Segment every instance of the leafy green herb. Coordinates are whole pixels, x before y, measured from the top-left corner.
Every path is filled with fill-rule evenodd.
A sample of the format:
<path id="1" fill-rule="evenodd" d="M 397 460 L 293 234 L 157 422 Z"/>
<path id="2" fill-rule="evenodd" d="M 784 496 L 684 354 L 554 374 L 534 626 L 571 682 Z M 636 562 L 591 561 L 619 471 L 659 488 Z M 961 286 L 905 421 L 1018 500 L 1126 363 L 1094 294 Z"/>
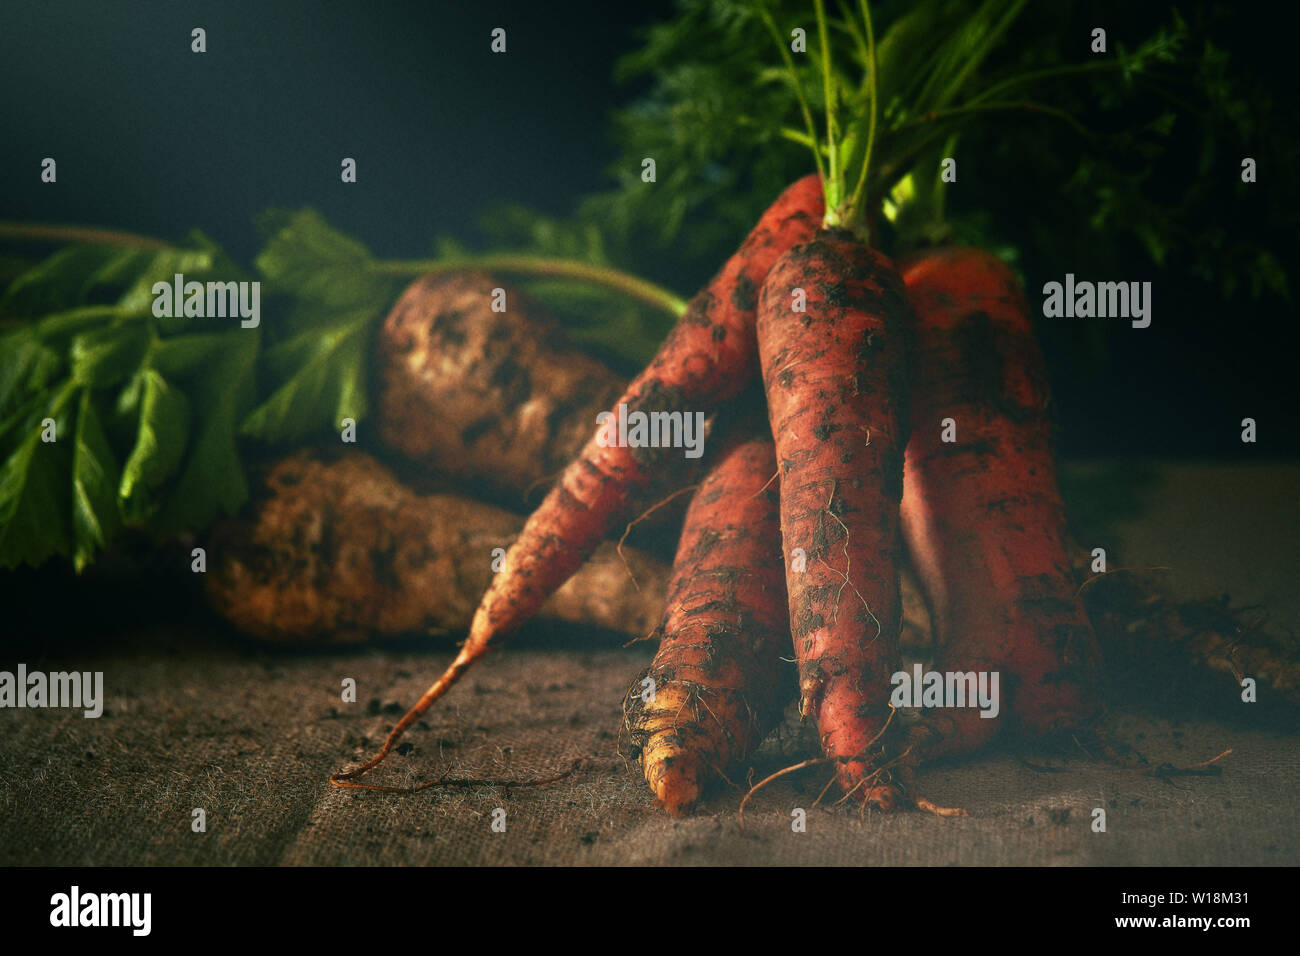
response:
<path id="1" fill-rule="evenodd" d="M 213 354 L 209 374 L 191 375 L 192 408 L 198 415 L 191 429 L 192 453 L 182 467 L 171 494 L 166 497 L 155 522 L 158 531 L 169 534 L 202 529 L 222 515 L 236 513 L 250 494 L 237 442 L 238 425 L 253 405 L 255 394 L 255 370 L 260 339 L 248 331 L 209 336 L 206 344 Z M 155 359 L 160 368 L 177 358 L 161 354 Z"/>
<path id="2" fill-rule="evenodd" d="M 82 570 L 94 557 L 97 551 L 106 548 L 121 524 L 117 499 L 119 475 L 117 462 L 103 428 L 90 391 L 83 388 L 78 410 L 72 469 L 73 495 L 73 525 L 75 540 L 74 564 L 77 570 Z"/>
<path id="3" fill-rule="evenodd" d="M 291 304 L 275 331 L 275 339 L 261 359 L 265 380 L 279 384 L 242 422 L 241 433 L 269 441 L 284 441 L 327 429 L 337 430 L 344 417 L 359 421 L 366 415 L 366 384 L 369 347 L 375 326 L 400 289 L 402 279 L 380 273 L 365 246 L 333 229 L 312 209 L 294 213 L 274 212 L 264 217 L 263 224 L 270 238 L 255 262 L 272 293 L 290 297 Z"/>
<path id="4" fill-rule="evenodd" d="M 74 391 L 66 385 L 61 388 L 49 388 L 36 393 L 7 421 L 0 424 L 0 434 L 15 440 L 6 444 L 4 463 L 0 470 L 0 565 L 11 568 L 24 561 L 36 565 L 51 557 L 70 553 L 72 540 L 69 500 L 69 443 L 45 442 L 42 437 L 46 432 L 45 418 L 53 419 L 56 435 L 69 433 L 67 408 Z"/>
<path id="5" fill-rule="evenodd" d="M 59 251 L 17 277 L 0 300 L 0 524 L 0 566 L 36 565 L 56 555 L 70 555 L 79 572 L 107 547 L 122 526 L 139 526 L 157 534 L 202 527 L 219 513 L 235 511 L 248 496 L 235 436 L 237 422 L 251 407 L 259 333 L 220 319 L 155 318 L 152 287 L 181 273 L 189 280 L 240 279 L 243 273 L 207 238 L 196 232 L 174 248 L 156 243 L 127 248 L 108 244 L 79 244 Z"/>
<path id="6" fill-rule="evenodd" d="M 157 505 L 155 492 L 176 470 L 184 453 L 189 429 L 190 408 L 188 400 L 178 388 L 169 384 L 155 369 L 146 367 L 140 371 L 140 410 L 135 441 L 123 467 L 118 492 L 125 516 L 134 523 L 140 523 L 152 514 Z"/>
<path id="7" fill-rule="evenodd" d="M 5 462 L 0 492 L 0 566 L 40 563 L 55 555 L 71 555 L 78 571 L 86 567 L 122 527 L 141 527 L 158 537 L 199 529 L 242 506 L 249 494 L 240 439 L 285 444 L 337 431 L 345 418 L 361 422 L 367 411 L 369 354 L 376 326 L 406 282 L 427 270 L 479 266 L 536 276 L 524 285 L 549 304 L 559 304 L 579 341 L 615 356 L 640 358 L 653 347 L 680 305 L 671 293 L 601 265 L 597 236 L 590 231 L 576 240 L 567 228 L 534 238 L 571 253 L 564 259 L 497 253 L 484 260 L 444 243 L 442 260 L 378 264 L 364 246 L 331 227 L 317 212 L 269 212 L 262 220 L 268 239 L 255 264 L 263 282 L 263 322 L 246 330 L 230 319 L 155 317 L 152 291 L 157 282 L 242 278 L 242 272 L 199 232 L 174 249 L 148 240 L 140 248 L 82 244 L 61 250 L 16 278 L 0 305 L 0 454 Z M 41 441 L 41 421 L 58 417 L 56 441 Z"/>

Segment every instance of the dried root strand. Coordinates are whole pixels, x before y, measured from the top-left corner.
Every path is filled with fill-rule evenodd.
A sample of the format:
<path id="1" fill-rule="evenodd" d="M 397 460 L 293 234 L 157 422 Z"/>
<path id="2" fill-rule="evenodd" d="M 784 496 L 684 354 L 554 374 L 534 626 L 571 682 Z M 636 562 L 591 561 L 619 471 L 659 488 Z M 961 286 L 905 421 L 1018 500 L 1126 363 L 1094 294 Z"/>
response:
<path id="1" fill-rule="evenodd" d="M 1150 577 L 1137 573 L 1119 574 L 1113 571 L 1086 580 L 1097 583 L 1082 592 L 1106 655 L 1148 661 L 1158 649 L 1191 671 L 1229 677 L 1239 689 L 1243 677 L 1254 678 L 1263 692 L 1293 704 L 1300 704 L 1300 640 L 1264 630 L 1263 620 L 1251 617 L 1251 608 L 1232 607 L 1226 598 L 1178 602 L 1151 584 Z"/>

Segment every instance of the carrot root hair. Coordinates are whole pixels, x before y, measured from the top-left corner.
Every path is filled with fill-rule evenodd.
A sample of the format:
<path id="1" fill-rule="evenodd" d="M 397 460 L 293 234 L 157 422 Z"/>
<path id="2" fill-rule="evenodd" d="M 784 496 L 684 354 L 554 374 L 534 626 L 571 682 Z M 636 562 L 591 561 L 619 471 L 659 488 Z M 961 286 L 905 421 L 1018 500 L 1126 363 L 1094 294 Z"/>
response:
<path id="1" fill-rule="evenodd" d="M 890 714 L 879 731 L 858 754 L 811 758 L 775 771 L 757 783 L 752 785 L 742 799 L 738 811 L 739 825 L 744 828 L 744 809 L 756 792 L 779 778 L 809 767 L 863 761 L 871 749 L 886 733 L 896 711 L 891 705 Z M 903 758 L 905 753 L 869 773 L 834 805 L 841 803 L 865 783 L 873 782 L 862 802 L 865 807 L 876 790 L 876 778 Z M 892 808 L 897 789 L 890 784 L 880 784 L 882 792 L 877 804 L 886 810 Z M 813 806 L 817 806 L 829 785 L 819 795 Z"/>
<path id="2" fill-rule="evenodd" d="M 428 711 L 430 707 L 452 687 L 472 664 L 486 653 L 488 646 L 471 638 L 462 648 L 451 665 L 398 722 L 389 733 L 378 753 L 367 762 L 352 770 L 333 773 L 329 778 L 330 784 L 339 788 L 372 790 L 380 792 L 414 793 L 434 784 L 424 784 L 411 788 L 393 788 L 353 782 L 372 771 L 382 763 L 405 732 Z"/>

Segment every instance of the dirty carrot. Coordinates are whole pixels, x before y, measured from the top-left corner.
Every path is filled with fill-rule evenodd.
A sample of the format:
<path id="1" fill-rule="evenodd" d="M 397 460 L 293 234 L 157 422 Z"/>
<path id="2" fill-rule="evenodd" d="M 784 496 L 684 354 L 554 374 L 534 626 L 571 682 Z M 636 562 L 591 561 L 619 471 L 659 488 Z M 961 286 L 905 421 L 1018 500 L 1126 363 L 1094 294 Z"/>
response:
<path id="1" fill-rule="evenodd" d="M 794 670 L 780 659 L 788 653 L 787 603 L 783 571 L 773 445 L 762 414 L 751 414 L 720 440 L 725 444 L 700 484 L 688 509 L 669 586 L 659 649 L 648 669 L 633 682 L 624 700 L 625 724 L 651 790 L 671 815 L 682 815 L 694 807 L 705 787 L 741 764 L 780 720 L 785 704 L 794 697 Z"/>
<path id="2" fill-rule="evenodd" d="M 575 572 L 606 536 L 643 510 L 657 491 L 682 474 L 683 448 L 643 448 L 603 444 L 604 426 L 593 422 L 594 435 L 529 519 L 475 613 L 467 639 L 453 663 L 392 730 L 378 754 L 359 768 L 329 778 L 343 787 L 379 764 L 402 734 L 480 658 L 534 614 L 547 598 Z M 683 416 L 709 411 L 738 394 L 757 372 L 753 327 L 757 292 L 772 263 L 789 247 L 813 235 L 822 212 L 819 178 L 813 174 L 789 186 L 768 209 L 733 257 L 694 298 L 650 365 L 631 384 L 613 411 L 678 413 Z"/>
<path id="3" fill-rule="evenodd" d="M 1000 671 L 1003 700 L 998 718 L 981 718 L 974 708 L 929 713 L 909 734 L 915 756 L 922 758 L 967 752 L 985 744 L 1009 719 L 1031 737 L 1081 727 L 1098 715 L 1097 680 L 1100 658 L 1093 632 L 1073 579 L 1066 543 L 1066 514 L 1058 489 L 1052 448 L 1045 367 L 1020 286 L 1011 270 L 989 253 L 967 247 L 932 250 L 899 262 L 917 322 L 911 403 L 912 434 L 906 452 L 902 522 L 910 555 L 926 597 L 937 639 L 939 669 Z"/>
<path id="4" fill-rule="evenodd" d="M 898 519 L 907 428 L 906 383 L 911 316 L 902 282 L 889 258 L 869 246 L 871 221 L 865 192 L 877 114 L 875 46 L 867 3 L 861 6 L 871 81 L 867 132 L 860 156 L 841 136 L 830 91 L 832 75 L 824 3 L 814 3 L 822 52 L 820 60 L 826 102 L 826 210 L 822 228 L 811 241 L 795 246 L 774 263 L 761 292 L 756 333 L 781 482 L 781 521 L 791 628 L 799 670 L 801 715 L 815 719 L 824 754 L 835 763 L 837 779 L 845 793 L 887 809 L 898 794 L 882 775 L 878 749 L 889 719 L 890 677 L 897 670 L 900 621 L 899 567 L 903 555 Z M 800 82 L 769 19 L 797 92 Z M 842 158 L 857 158 L 856 187 Z M 811 139 L 817 135 L 805 110 Z"/>
<path id="5" fill-rule="evenodd" d="M 908 309 L 902 284 L 888 259 L 843 230 L 825 230 L 811 242 L 796 247 L 776 262 L 763 289 L 756 330 L 780 474 L 781 512 L 791 630 L 799 666 L 801 713 L 815 719 L 826 756 L 843 759 L 836 766 L 840 786 L 851 793 L 867 776 L 874 762 L 865 750 L 887 720 L 891 675 L 897 668 L 900 603 L 898 569 L 902 556 L 898 522 L 907 421 L 905 412 Z M 876 795 L 883 804 L 890 800 L 887 788 Z"/>

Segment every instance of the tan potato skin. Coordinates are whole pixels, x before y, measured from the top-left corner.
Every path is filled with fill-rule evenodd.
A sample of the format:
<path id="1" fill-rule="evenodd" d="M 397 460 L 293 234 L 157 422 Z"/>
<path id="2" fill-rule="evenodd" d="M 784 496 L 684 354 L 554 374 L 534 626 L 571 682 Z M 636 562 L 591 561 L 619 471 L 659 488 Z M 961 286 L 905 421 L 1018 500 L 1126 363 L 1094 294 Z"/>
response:
<path id="1" fill-rule="evenodd" d="M 457 482 L 485 485 L 505 502 L 522 501 L 527 490 L 557 476 L 597 428 L 597 414 L 612 407 L 626 384 L 613 370 L 570 345 L 555 320 L 521 292 L 506 288 L 506 312 L 492 312 L 493 289 L 504 286 L 482 273 L 460 272 L 421 277 L 406 289 L 382 325 L 375 346 L 378 388 L 375 420 L 380 441 L 391 450 Z"/>
<path id="2" fill-rule="evenodd" d="M 379 637 L 408 634 L 465 632 L 480 597 L 492 577 L 493 548 L 507 548 L 522 527 L 523 518 L 502 509 L 454 494 L 417 495 L 376 460 L 360 451 L 331 452 L 303 449 L 278 462 L 269 472 L 248 515 L 222 522 L 210 537 L 206 593 L 216 611 L 247 634 L 271 642 L 322 645 L 357 644 Z M 660 620 L 669 571 L 663 563 L 629 548 L 624 549 L 641 590 L 609 542 L 544 606 L 542 617 L 604 628 L 637 637 L 647 635 Z"/>

